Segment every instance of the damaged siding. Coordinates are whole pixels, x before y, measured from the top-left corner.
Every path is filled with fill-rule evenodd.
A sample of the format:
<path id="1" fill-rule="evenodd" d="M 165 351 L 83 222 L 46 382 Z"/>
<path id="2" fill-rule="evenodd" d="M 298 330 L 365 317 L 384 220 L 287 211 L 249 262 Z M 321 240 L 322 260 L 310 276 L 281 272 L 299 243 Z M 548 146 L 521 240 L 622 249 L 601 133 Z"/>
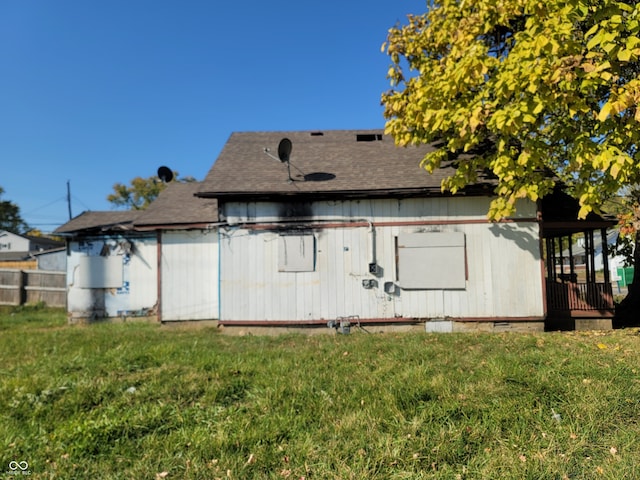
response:
<path id="1" fill-rule="evenodd" d="M 69 314 L 74 318 L 87 318 L 91 319 L 148 314 L 152 313 L 157 303 L 157 255 L 155 238 L 126 238 L 119 236 L 107 236 L 70 241 L 67 262 L 67 301 Z"/>
<path id="2" fill-rule="evenodd" d="M 284 209 L 277 202 L 225 204 L 224 211 L 230 226 L 221 229 L 221 320 L 254 321 L 323 321 L 356 314 L 360 319 L 443 318 L 543 317 L 542 283 L 537 223 L 531 220 L 535 217 L 535 205 L 530 203 L 519 207 L 520 222 L 490 224 L 486 220 L 489 198 L 449 198 L 324 201 L 305 205 L 305 217 L 280 216 Z M 437 279 L 430 278 L 429 288 L 402 289 L 398 261 L 398 238 L 404 235 L 430 232 L 450 233 L 458 238 L 464 237 L 465 282 L 455 288 L 438 288 Z M 279 267 L 279 244 L 284 233 L 289 235 L 301 232 L 313 235 L 315 250 L 315 268 L 311 271 L 282 271 Z M 438 275 L 424 265 L 425 275 Z"/>

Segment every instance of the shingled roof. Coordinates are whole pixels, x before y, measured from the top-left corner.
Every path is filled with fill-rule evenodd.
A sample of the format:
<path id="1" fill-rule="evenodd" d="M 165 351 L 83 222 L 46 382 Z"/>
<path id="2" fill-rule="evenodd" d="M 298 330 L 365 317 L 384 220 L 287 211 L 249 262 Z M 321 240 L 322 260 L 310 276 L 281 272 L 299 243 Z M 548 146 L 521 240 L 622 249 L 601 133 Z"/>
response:
<path id="1" fill-rule="evenodd" d="M 227 197 L 260 198 L 295 195 L 322 197 L 331 196 L 349 197 L 428 194 L 441 196 L 441 181 L 452 173 L 451 166 L 441 168 L 430 174 L 420 167 L 420 162 L 426 153 L 434 150 L 435 146 L 427 145 L 420 147 L 397 147 L 391 137 L 383 134 L 382 130 L 332 130 L 326 131 L 246 132 L 233 133 L 202 183 L 198 196 L 223 198 Z M 278 145 L 283 138 L 287 138 L 293 143 L 290 158 L 290 181 L 286 163 L 278 162 Z"/>
<path id="2" fill-rule="evenodd" d="M 199 198 L 193 196 L 201 187 L 199 182 L 189 182 L 183 183 L 177 182 L 169 184 L 139 217 L 134 222 L 135 227 L 141 229 L 160 228 L 182 228 L 195 225 L 200 226 L 218 222 L 217 199 Z"/>
<path id="3" fill-rule="evenodd" d="M 218 221 L 217 199 L 199 198 L 193 195 L 200 189 L 200 182 L 176 182 L 168 185 L 149 206 L 146 210 L 84 212 L 55 230 L 55 234 L 71 234 L 80 232 L 84 234 L 120 231 L 134 231 L 151 230 L 159 228 L 179 228 L 200 227 L 214 223 Z"/>
<path id="4" fill-rule="evenodd" d="M 70 234 L 82 231 L 85 233 L 92 231 L 98 233 L 106 231 L 123 230 L 121 231 L 132 230 L 133 220 L 143 212 L 140 211 L 86 211 L 54 230 L 53 234 Z"/>

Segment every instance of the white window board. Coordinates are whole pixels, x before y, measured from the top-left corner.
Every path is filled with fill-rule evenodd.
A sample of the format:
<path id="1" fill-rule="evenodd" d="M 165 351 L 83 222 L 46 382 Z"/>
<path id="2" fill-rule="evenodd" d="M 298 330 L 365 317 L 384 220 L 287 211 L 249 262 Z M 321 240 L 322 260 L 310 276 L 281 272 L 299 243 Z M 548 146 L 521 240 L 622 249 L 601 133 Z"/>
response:
<path id="1" fill-rule="evenodd" d="M 119 288 L 123 286 L 123 260 L 122 256 L 82 256 L 79 260 L 79 274 L 77 280 L 77 286 L 81 288 Z"/>
<path id="2" fill-rule="evenodd" d="M 281 235 L 279 238 L 278 267 L 278 271 L 283 272 L 311 272 L 315 270 L 315 239 L 313 235 Z"/>
<path id="3" fill-rule="evenodd" d="M 465 235 L 460 232 L 427 232 L 423 233 L 401 233 L 398 238 L 398 278 L 401 288 L 406 289 L 465 289 L 466 282 Z"/>

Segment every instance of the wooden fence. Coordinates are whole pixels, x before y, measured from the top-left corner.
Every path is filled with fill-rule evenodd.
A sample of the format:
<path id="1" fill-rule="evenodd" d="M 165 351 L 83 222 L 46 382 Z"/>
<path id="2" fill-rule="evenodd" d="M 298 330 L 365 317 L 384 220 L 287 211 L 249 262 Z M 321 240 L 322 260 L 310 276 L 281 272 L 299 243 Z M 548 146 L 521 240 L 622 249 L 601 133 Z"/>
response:
<path id="1" fill-rule="evenodd" d="M 40 270 L 0 269 L 0 305 L 16 305 L 44 303 L 48 306 L 53 307 L 66 307 L 66 273 Z"/>
<path id="2" fill-rule="evenodd" d="M 7 269 L 34 270 L 37 269 L 38 265 L 37 260 L 26 260 L 22 261 L 0 261 L 0 270 Z"/>

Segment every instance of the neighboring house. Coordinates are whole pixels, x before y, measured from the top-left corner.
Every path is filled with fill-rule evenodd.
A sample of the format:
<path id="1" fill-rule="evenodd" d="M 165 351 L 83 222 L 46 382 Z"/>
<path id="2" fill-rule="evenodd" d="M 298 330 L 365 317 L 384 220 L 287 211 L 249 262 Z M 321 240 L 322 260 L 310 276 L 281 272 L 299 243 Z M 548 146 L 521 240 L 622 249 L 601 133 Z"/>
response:
<path id="1" fill-rule="evenodd" d="M 564 268 L 568 270 L 569 258 L 573 257 L 573 262 L 576 269 L 583 269 L 590 259 L 591 253 L 593 251 L 593 257 L 594 267 L 596 271 L 602 271 L 604 268 L 604 255 L 602 237 L 596 236 L 593 241 L 593 245 L 588 245 L 588 240 L 584 237 L 579 238 L 572 244 L 570 248 L 568 247 L 563 250 Z M 611 230 L 606 234 L 607 242 L 607 251 L 610 269 L 613 273 L 616 268 L 623 266 L 624 260 L 623 256 L 615 255 L 614 251 L 617 241 L 619 233 L 617 230 Z"/>
<path id="2" fill-rule="evenodd" d="M 232 134 L 201 186 L 198 196 L 217 199 L 221 219 L 227 223 L 220 226 L 220 324 L 228 326 L 308 326 L 339 322 L 345 319 L 363 324 L 414 323 L 447 320 L 426 328 L 447 330 L 461 328 L 543 328 L 550 307 L 545 301 L 545 281 L 541 229 L 550 238 L 567 233 L 557 225 L 565 225 L 569 216 L 551 216 L 547 224 L 540 203 L 521 200 L 515 217 L 499 223 L 488 222 L 486 216 L 492 196 L 493 182 L 487 176 L 453 196 L 441 193 L 441 180 L 465 158 L 458 158 L 430 175 L 418 165 L 425 152 L 435 146 L 399 148 L 380 130 L 358 131 L 290 132 L 253 132 Z M 280 162 L 275 155 L 285 137 L 292 145 L 289 162 Z M 609 224 L 596 220 L 571 224 L 574 230 L 605 228 Z"/>
<path id="3" fill-rule="evenodd" d="M 40 253 L 57 249 L 64 246 L 64 242 L 59 241 L 43 237 L 16 234 L 5 230 L 0 230 L 0 263 L 6 268 L 11 268 L 12 263 L 15 263 L 34 260 L 34 255 Z M 34 269 L 36 263 L 34 261 Z"/>
<path id="4" fill-rule="evenodd" d="M 199 199 L 193 195 L 198 183 L 175 183 L 168 186 L 145 211 L 85 212 L 58 228 L 54 233 L 66 237 L 68 254 L 67 265 L 68 310 L 71 318 L 90 319 L 121 317 L 157 316 L 158 320 L 215 319 L 218 313 L 217 294 L 217 212 L 215 200 Z"/>

